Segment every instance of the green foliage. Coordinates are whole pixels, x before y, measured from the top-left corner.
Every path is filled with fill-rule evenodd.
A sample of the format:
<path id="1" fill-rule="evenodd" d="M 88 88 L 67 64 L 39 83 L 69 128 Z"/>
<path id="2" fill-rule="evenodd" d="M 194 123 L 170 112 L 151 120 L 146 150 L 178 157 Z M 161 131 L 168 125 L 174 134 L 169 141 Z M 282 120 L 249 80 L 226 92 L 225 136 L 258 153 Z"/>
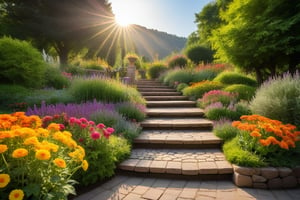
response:
<path id="1" fill-rule="evenodd" d="M 233 139 L 238 134 L 239 130 L 231 125 L 231 122 L 227 122 L 227 123 L 218 124 L 214 125 L 214 126 L 213 130 L 214 134 L 225 141 L 227 141 Z"/>
<path id="2" fill-rule="evenodd" d="M 112 135 L 109 139 L 109 145 L 108 143 L 110 150 L 111 150 L 115 161 L 120 162 L 124 160 L 130 156 L 130 152 L 131 148 L 130 144 L 127 141 L 127 140 L 121 137 L 116 136 Z"/>
<path id="3" fill-rule="evenodd" d="M 226 92 L 227 91 L 216 90 L 212 90 L 204 94 L 202 98 L 198 100 L 202 108 L 204 108 L 213 103 L 219 102 L 226 107 L 230 105 L 230 103 L 234 103 L 237 102 L 236 96 L 238 96 L 234 93 Z"/>
<path id="4" fill-rule="evenodd" d="M 190 85 L 186 84 L 187 83 L 181 83 L 177 85 L 176 89 L 178 92 L 182 92 L 182 90 L 183 90 Z"/>
<path id="5" fill-rule="evenodd" d="M 110 79 L 92 78 L 88 79 L 78 78 L 72 82 L 70 89 L 69 87 L 69 92 L 73 95 L 78 102 L 87 101 L 91 101 L 95 99 L 98 101 L 107 102 L 127 102 L 144 103 L 144 100 L 135 88 L 130 87 L 125 85 L 120 82 Z"/>
<path id="6" fill-rule="evenodd" d="M 174 86 L 175 82 L 180 83 L 184 83 L 189 84 L 192 80 L 193 76 L 192 71 L 184 69 L 176 69 L 174 70 L 169 70 L 168 73 L 165 74 L 163 78 L 163 83 L 168 85 L 170 86 Z"/>
<path id="7" fill-rule="evenodd" d="M 228 92 L 237 93 L 238 95 L 238 99 L 241 100 L 245 100 L 250 101 L 255 94 L 257 88 L 241 84 L 234 84 L 225 88 L 224 90 Z"/>
<path id="8" fill-rule="evenodd" d="M 237 137 L 235 137 L 235 138 L 227 142 L 223 145 L 223 151 L 227 160 L 232 163 L 240 166 L 251 167 L 262 167 L 266 166 L 266 163 L 258 156 L 240 148 Z"/>
<path id="9" fill-rule="evenodd" d="M 162 63 L 154 63 L 150 65 L 148 69 L 148 73 L 151 79 L 155 79 L 157 78 L 168 69 L 166 65 Z"/>
<path id="10" fill-rule="evenodd" d="M 168 67 L 172 69 L 173 68 L 178 67 L 182 68 L 187 66 L 188 62 L 187 58 L 185 57 L 187 56 L 181 55 L 176 55 L 172 57 L 171 57 L 168 63 Z"/>
<path id="11" fill-rule="evenodd" d="M 115 133 L 114 134 L 121 136 L 122 136 L 128 140 L 131 143 L 135 137 L 136 137 L 140 134 L 141 128 L 136 124 L 132 123 L 128 121 L 122 116 L 113 112 L 110 112 L 106 111 L 104 112 L 96 112 L 92 114 L 91 119 L 92 120 L 96 123 L 102 123 L 106 125 L 107 126 L 112 127 L 115 129 Z"/>
<path id="12" fill-rule="evenodd" d="M 255 87 L 257 86 L 257 81 L 254 79 L 244 75 L 240 73 L 235 72 L 231 72 L 225 71 L 218 74 L 218 75 L 214 80 L 214 81 L 218 81 L 224 84 L 229 84 L 227 85 L 234 84 L 241 84 L 250 86 Z"/>
<path id="13" fill-rule="evenodd" d="M 281 121 L 285 123 L 290 123 L 300 127 L 300 78 L 299 74 L 292 76 L 289 74 L 284 75 L 286 76 L 280 77 L 276 77 L 271 79 L 267 81 L 263 84 L 261 86 L 257 91 L 255 96 L 251 102 L 250 105 L 252 112 L 258 114 L 268 117 L 272 119 L 276 119 Z"/>
<path id="14" fill-rule="evenodd" d="M 183 91 L 183 95 L 193 97 L 197 99 L 202 97 L 204 93 L 209 92 L 207 91 L 222 89 L 224 87 L 222 83 L 210 81 L 203 81 L 194 84 L 189 87 L 186 87 Z"/>
<path id="15" fill-rule="evenodd" d="M 141 105 L 134 104 L 128 103 L 124 103 L 126 104 L 121 104 L 117 106 L 117 111 L 128 120 L 131 120 L 139 122 L 144 120 L 146 116 L 145 112 L 145 108 L 140 108 L 143 106 Z"/>
<path id="16" fill-rule="evenodd" d="M 31 88 L 42 88 L 44 81 L 45 63 L 40 52 L 36 49 L 29 43 L 25 41 L 21 41 L 16 39 L 5 37 L 0 39 L 0 82 L 6 84 L 16 84 Z"/>
<path id="17" fill-rule="evenodd" d="M 211 63 L 213 60 L 213 56 L 214 52 L 210 49 L 198 44 L 194 45 L 187 47 L 186 52 L 187 57 L 194 63 L 198 65 L 199 64 L 203 62 L 204 63 Z"/>
<path id="18" fill-rule="evenodd" d="M 217 76 L 218 72 L 214 70 L 208 69 L 204 69 L 206 70 L 196 71 L 193 75 L 192 82 L 198 82 L 206 80 L 212 80 Z"/>
<path id="19" fill-rule="evenodd" d="M 49 87 L 57 89 L 62 89 L 69 86 L 70 82 L 68 78 L 62 75 L 61 70 L 55 67 L 49 66 L 46 68 L 45 77 L 45 83 L 46 87 Z"/>

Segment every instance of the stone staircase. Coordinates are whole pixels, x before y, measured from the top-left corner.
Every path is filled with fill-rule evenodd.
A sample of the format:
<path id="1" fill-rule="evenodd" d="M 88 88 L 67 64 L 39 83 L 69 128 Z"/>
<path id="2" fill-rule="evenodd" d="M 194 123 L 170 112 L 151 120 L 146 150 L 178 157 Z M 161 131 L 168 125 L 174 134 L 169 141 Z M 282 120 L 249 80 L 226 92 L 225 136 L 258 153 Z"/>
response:
<path id="1" fill-rule="evenodd" d="M 158 81 L 144 80 L 140 80 L 137 84 L 138 89 L 147 101 L 147 119 L 141 123 L 143 130 L 141 134 L 134 140 L 133 149 L 130 158 L 121 163 L 118 167 L 120 173 L 137 176 L 163 177 L 181 179 L 196 179 L 209 180 L 232 179 L 233 169 L 231 164 L 227 162 L 224 155 L 221 150 L 222 141 L 212 133 L 212 122 L 204 118 L 203 110 L 196 107 L 195 101 L 191 101 L 172 88 L 162 85 Z"/>

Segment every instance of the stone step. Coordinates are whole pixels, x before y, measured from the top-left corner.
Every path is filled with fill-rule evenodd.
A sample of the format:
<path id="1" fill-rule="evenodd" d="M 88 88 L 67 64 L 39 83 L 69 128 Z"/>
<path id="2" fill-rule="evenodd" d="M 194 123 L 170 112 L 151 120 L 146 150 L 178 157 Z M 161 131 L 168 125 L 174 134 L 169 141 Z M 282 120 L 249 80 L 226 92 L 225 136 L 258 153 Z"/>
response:
<path id="1" fill-rule="evenodd" d="M 157 85 L 153 84 L 155 85 L 142 84 L 138 84 L 137 87 L 138 89 L 143 88 L 171 88 L 171 87 L 163 85 L 159 85 L 161 84 Z"/>
<path id="2" fill-rule="evenodd" d="M 213 122 L 204 118 L 197 117 L 199 118 L 149 118 L 140 123 L 141 127 L 145 130 L 146 129 L 187 129 L 191 130 L 196 129 L 200 129 L 211 130 L 213 125 Z"/>
<path id="3" fill-rule="evenodd" d="M 232 177 L 233 172 L 233 168 L 231 164 L 226 160 L 224 154 L 218 149 L 151 149 L 133 149 L 130 158 L 119 164 L 118 168 L 124 171 L 128 171 L 137 173 L 152 174 L 158 174 L 162 175 L 167 174 L 171 174 L 179 176 L 185 176 L 189 178 L 193 176 L 199 177 L 204 176 L 211 175 L 213 180 L 219 175 L 231 175 L 228 177 Z"/>
<path id="4" fill-rule="evenodd" d="M 141 92 L 139 93 L 143 96 L 174 96 L 183 95 L 179 92 Z"/>
<path id="5" fill-rule="evenodd" d="M 147 108 L 146 111 L 148 117 L 193 117 L 195 116 L 200 117 L 204 116 L 204 113 L 202 109 L 198 108 L 184 108 L 178 107 L 180 108 Z"/>
<path id="6" fill-rule="evenodd" d="M 182 100 L 188 100 L 188 97 L 184 96 L 144 96 L 144 99 L 148 101 L 167 101 Z"/>
<path id="7" fill-rule="evenodd" d="M 178 148 L 178 149 L 185 148 L 193 149 L 208 148 L 221 148 L 222 140 L 216 136 L 213 132 L 209 131 L 191 130 L 144 130 L 138 137 L 134 139 L 134 143 L 133 147 L 136 148 L 173 148 L 171 149 Z"/>
<path id="8" fill-rule="evenodd" d="M 159 107 L 163 108 L 168 107 L 194 107 L 196 106 L 196 102 L 195 101 L 191 101 L 185 100 L 187 101 L 147 101 L 146 104 L 148 108 Z"/>
<path id="9" fill-rule="evenodd" d="M 138 91 L 141 92 L 176 92 L 176 89 L 170 88 L 139 88 Z"/>

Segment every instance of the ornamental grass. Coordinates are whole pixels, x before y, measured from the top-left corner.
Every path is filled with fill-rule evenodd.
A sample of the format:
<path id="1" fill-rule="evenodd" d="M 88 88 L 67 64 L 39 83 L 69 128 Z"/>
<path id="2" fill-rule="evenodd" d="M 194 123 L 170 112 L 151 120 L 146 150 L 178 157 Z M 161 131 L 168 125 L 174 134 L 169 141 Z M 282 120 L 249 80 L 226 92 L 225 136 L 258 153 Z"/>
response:
<path id="1" fill-rule="evenodd" d="M 300 155 L 299 140 L 300 142 L 300 131 L 297 131 L 297 127 L 293 125 L 289 124 L 284 124 L 280 121 L 271 119 L 263 116 L 257 115 L 246 115 L 241 117 L 241 121 L 234 121 L 231 126 L 238 128 L 240 131 L 238 135 L 239 141 L 239 145 L 241 148 L 257 155 L 263 160 L 267 163 L 274 166 L 280 166 L 293 165 L 300 164 L 298 159 L 293 158 Z"/>
<path id="2" fill-rule="evenodd" d="M 6 199 L 27 199 L 67 199 L 68 194 L 76 194 L 73 185 L 77 182 L 71 179 L 72 175 L 81 168 L 85 171 L 88 169 L 88 163 L 85 159 L 85 151 L 83 147 L 79 145 L 73 138 L 71 132 L 63 130 L 59 124 L 51 123 L 45 128 L 42 127 L 42 120 L 36 115 L 26 116 L 24 112 L 18 112 L 11 114 L 0 114 L 0 121 L 0 197 Z"/>

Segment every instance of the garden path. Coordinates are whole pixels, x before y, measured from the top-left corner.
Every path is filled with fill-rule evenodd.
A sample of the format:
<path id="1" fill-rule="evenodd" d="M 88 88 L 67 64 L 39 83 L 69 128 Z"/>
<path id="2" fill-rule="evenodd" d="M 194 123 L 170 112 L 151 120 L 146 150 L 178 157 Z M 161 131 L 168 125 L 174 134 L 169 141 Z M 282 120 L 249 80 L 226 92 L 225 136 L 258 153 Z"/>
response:
<path id="1" fill-rule="evenodd" d="M 141 134 L 135 139 L 131 156 L 119 165 L 118 175 L 106 183 L 95 189 L 74 199 L 81 200 L 104 200 L 109 199 L 140 200 L 144 199 L 159 200 L 215 199 L 265 199 L 300 199 L 300 190 L 267 190 L 238 188 L 231 182 L 233 170 L 231 164 L 227 162 L 221 150 L 222 141 L 212 133 L 212 122 L 203 117 L 203 111 L 196 107 L 196 103 L 183 96 L 175 90 L 166 86 L 162 86 L 158 81 L 140 80 L 137 85 L 140 92 L 147 101 L 147 114 L 148 118 L 141 123 L 143 130 Z"/>

